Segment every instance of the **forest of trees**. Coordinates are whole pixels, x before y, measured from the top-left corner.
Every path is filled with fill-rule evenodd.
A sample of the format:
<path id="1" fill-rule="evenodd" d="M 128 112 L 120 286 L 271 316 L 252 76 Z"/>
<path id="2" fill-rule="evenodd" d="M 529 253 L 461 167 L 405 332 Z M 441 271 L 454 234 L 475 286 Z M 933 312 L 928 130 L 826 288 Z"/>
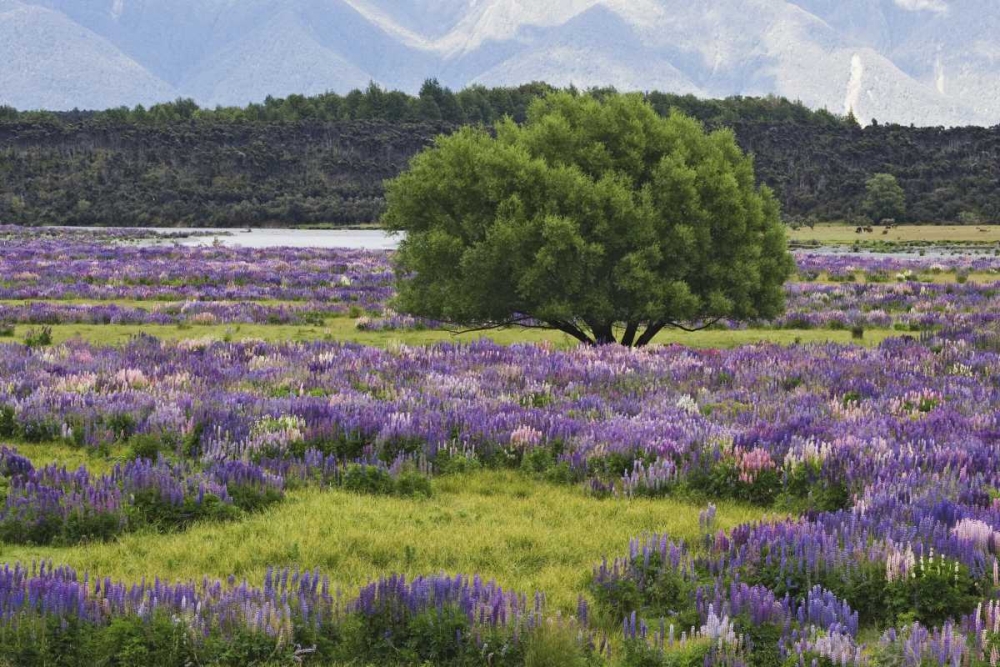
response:
<path id="1" fill-rule="evenodd" d="M 414 96 L 373 86 L 344 95 L 292 96 L 237 108 L 200 109 L 192 100 L 102 111 L 24 112 L 0 106 L 0 223 L 37 224 L 168 226 L 249 226 L 324 223 L 348 225 L 375 221 L 384 209 L 383 181 L 401 172 L 412 156 L 438 136 L 466 124 L 490 124 L 507 115 L 520 122 L 530 101 L 554 89 L 539 83 L 512 88 L 469 87 L 455 93 L 431 80 Z M 1000 128 L 918 128 L 889 125 L 860 126 L 853 120 L 776 97 L 711 100 L 653 92 L 645 97 L 661 115 L 676 108 L 712 127 L 732 127 L 741 146 L 755 156 L 758 178 L 776 191 L 788 218 L 847 219 L 862 214 L 866 182 L 875 173 L 894 174 L 906 195 L 907 221 L 939 222 L 1000 220 Z M 609 88 L 576 92 L 599 97 L 615 92 Z"/>

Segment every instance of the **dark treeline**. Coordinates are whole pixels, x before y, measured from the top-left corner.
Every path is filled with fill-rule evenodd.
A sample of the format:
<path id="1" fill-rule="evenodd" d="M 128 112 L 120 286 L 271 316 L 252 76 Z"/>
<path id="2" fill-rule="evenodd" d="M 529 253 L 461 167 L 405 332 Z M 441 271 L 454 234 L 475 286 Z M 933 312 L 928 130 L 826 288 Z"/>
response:
<path id="1" fill-rule="evenodd" d="M 10 107 L 0 106 L 0 121 L 33 121 L 63 123 L 164 125 L 180 122 L 281 122 L 373 120 L 395 122 L 442 122 L 454 124 L 489 124 L 508 116 L 519 122 L 525 119 L 527 108 L 533 100 L 557 89 L 545 83 L 533 83 L 515 87 L 487 88 L 478 84 L 455 92 L 432 79 L 424 83 L 418 95 L 412 96 L 400 91 L 388 91 L 373 83 L 365 90 L 355 90 L 345 95 L 330 93 L 313 96 L 291 95 L 286 98 L 267 97 L 263 103 L 252 103 L 244 107 L 220 107 L 202 109 L 191 99 L 180 99 L 146 108 L 140 105 L 133 108 L 123 107 L 100 111 L 75 111 L 61 112 L 37 111 L 20 112 Z M 729 124 L 742 120 L 767 121 L 791 121 L 828 126 L 843 126 L 854 122 L 823 110 L 815 112 L 800 104 L 778 97 L 736 97 L 718 100 L 651 92 L 645 96 L 659 112 L 666 114 L 673 107 L 710 124 Z M 579 93 L 601 97 L 617 93 L 613 88 L 595 88 Z"/>
<path id="2" fill-rule="evenodd" d="M 343 95 L 291 96 L 242 107 L 199 108 L 192 100 L 102 111 L 24 112 L 0 106 L 0 223 L 40 224 L 167 226 L 249 226 L 317 223 L 356 224 L 376 221 L 383 207 L 382 182 L 405 167 L 409 158 L 439 135 L 465 124 L 490 124 L 506 116 L 521 122 L 531 101 L 553 88 L 539 83 L 512 88 L 469 87 L 456 93 L 429 80 L 416 96 L 372 86 Z M 846 219 L 859 214 L 866 180 L 878 171 L 895 174 L 907 194 L 908 219 L 917 221 L 1000 220 L 1000 128 L 916 128 L 882 124 L 861 129 L 855 121 L 777 97 L 710 100 L 653 92 L 646 97 L 661 114 L 677 108 L 713 127 L 732 127 L 742 148 L 755 153 L 759 179 L 775 189 L 789 218 Z M 593 89 L 580 94 L 611 95 L 612 89 Z"/>

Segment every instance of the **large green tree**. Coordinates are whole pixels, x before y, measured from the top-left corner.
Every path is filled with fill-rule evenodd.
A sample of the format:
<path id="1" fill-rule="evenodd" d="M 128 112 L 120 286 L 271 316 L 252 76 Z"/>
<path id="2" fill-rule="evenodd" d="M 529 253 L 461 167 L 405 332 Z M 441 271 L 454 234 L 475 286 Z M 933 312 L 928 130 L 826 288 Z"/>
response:
<path id="1" fill-rule="evenodd" d="M 776 200 L 766 187 L 756 187 L 752 159 L 742 153 L 728 129 L 707 134 L 699 123 L 677 112 L 662 118 L 639 95 L 612 95 L 601 101 L 582 95 L 555 93 L 532 102 L 523 125 L 506 119 L 495 126 L 495 134 L 469 127 L 443 138 L 413 159 L 408 170 L 387 184 L 387 209 L 383 221 L 390 230 L 406 233 L 396 256 L 399 280 L 398 307 L 409 313 L 447 321 L 468 329 L 517 325 L 556 329 L 586 343 L 644 346 L 664 327 L 700 328 L 720 319 L 772 318 L 783 310 L 783 284 L 793 269 Z"/>
<path id="2" fill-rule="evenodd" d="M 874 223 L 887 219 L 897 220 L 905 216 L 905 194 L 894 175 L 886 173 L 879 173 L 871 177 L 866 183 L 866 197 L 864 203 L 864 209 L 866 214 Z"/>

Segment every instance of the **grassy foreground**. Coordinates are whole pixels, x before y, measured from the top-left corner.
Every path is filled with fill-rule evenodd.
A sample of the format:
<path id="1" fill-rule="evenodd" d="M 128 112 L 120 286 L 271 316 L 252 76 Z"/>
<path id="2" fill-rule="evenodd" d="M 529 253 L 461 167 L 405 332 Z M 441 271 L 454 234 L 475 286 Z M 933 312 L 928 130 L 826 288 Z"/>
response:
<path id="1" fill-rule="evenodd" d="M 124 343 L 137 334 L 143 333 L 165 340 L 236 340 L 257 339 L 271 342 L 290 341 L 329 341 L 350 342 L 376 346 L 403 344 L 410 345 L 424 345 L 442 342 L 467 342 L 483 339 L 489 339 L 501 344 L 548 342 L 563 348 L 577 344 L 572 338 L 559 332 L 527 329 L 514 329 L 458 334 L 438 330 L 373 332 L 357 330 L 353 319 L 332 317 L 324 326 L 252 324 L 195 325 L 183 327 L 172 325 L 113 325 L 65 324 L 51 326 L 54 344 L 78 337 L 96 345 L 115 345 Z M 850 331 L 820 329 L 798 330 L 746 329 L 742 330 L 709 330 L 690 333 L 678 330 L 664 330 L 653 341 L 659 344 L 680 344 L 704 348 L 725 348 L 765 341 L 781 344 L 837 342 L 852 342 Z M 894 330 L 865 330 L 863 343 L 876 344 L 888 337 L 900 334 Z M 31 325 L 18 325 L 14 337 L 0 340 L 23 342 L 26 333 L 35 327 Z"/>
<path id="2" fill-rule="evenodd" d="M 66 548 L 2 546 L 0 559 L 7 562 L 48 559 L 96 574 L 133 581 L 159 576 L 170 580 L 235 575 L 260 583 L 267 565 L 321 567 L 347 594 L 377 575 L 392 573 L 480 573 L 518 591 L 545 590 L 552 608 L 572 612 L 595 563 L 627 553 L 629 539 L 652 531 L 694 541 L 698 538 L 698 514 L 703 505 L 672 499 L 595 499 L 578 487 L 552 485 L 511 471 L 484 471 L 434 480 L 434 496 L 425 500 L 359 495 L 342 491 L 301 490 L 289 494 L 285 501 L 263 513 L 235 523 L 205 523 L 178 534 L 135 533 L 111 543 Z M 759 508 L 719 503 L 716 526 L 723 530 L 764 516 Z"/>

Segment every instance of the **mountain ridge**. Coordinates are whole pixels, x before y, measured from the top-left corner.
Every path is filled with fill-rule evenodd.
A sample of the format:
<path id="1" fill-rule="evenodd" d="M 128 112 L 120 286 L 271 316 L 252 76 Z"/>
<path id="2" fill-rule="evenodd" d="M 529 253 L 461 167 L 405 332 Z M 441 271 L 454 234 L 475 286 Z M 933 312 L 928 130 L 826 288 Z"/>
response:
<path id="1" fill-rule="evenodd" d="M 837 113 L 852 111 L 866 125 L 874 119 L 904 124 L 991 126 L 1000 123 L 1000 41 L 1000 5 L 990 0 L 711 0 L 694 3 L 677 0 L 415 0 L 240 0 L 0 0 L 0 91 L 0 103 L 23 109 L 103 108 L 165 101 L 183 95 L 203 105 L 241 105 L 273 95 L 345 92 L 370 82 L 414 93 L 428 77 L 456 89 L 469 84 L 514 85 L 540 79 L 557 85 L 614 86 L 621 90 L 663 90 L 709 97 L 776 94 Z"/>

